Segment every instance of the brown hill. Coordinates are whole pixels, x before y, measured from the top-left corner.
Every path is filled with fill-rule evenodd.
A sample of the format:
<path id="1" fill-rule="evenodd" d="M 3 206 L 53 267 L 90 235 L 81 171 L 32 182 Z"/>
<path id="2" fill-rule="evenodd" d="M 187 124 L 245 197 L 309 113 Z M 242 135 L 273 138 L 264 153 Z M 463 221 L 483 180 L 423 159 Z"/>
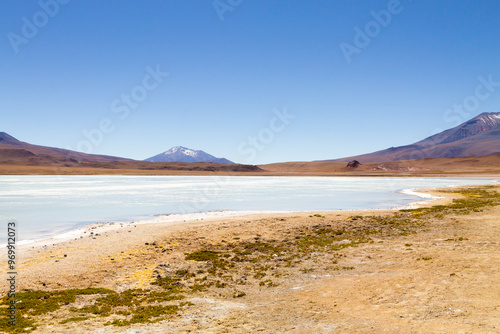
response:
<path id="1" fill-rule="evenodd" d="M 361 162 L 382 162 L 431 158 L 444 158 L 461 157 L 493 155 L 500 154 L 500 113 L 484 113 L 458 126 L 427 138 L 423 140 L 410 145 L 395 147 L 367 154 L 332 160 L 333 161 L 347 161 L 357 160 Z"/>
<path id="2" fill-rule="evenodd" d="M 0 132 L 0 163 L 7 164 L 45 165 L 47 164 L 64 163 L 69 165 L 73 165 L 79 162 L 101 162 L 124 161 L 133 161 L 135 160 L 111 156 L 101 155 L 87 154 L 64 149 L 50 147 L 35 145 L 20 141 L 4 132 Z"/>
<path id="3" fill-rule="evenodd" d="M 380 162 L 362 163 L 355 168 L 349 167 L 347 162 L 333 161 L 291 162 L 262 165 L 258 166 L 266 171 L 282 175 L 351 175 L 355 176 L 364 175 L 402 175 L 436 175 L 481 174 L 500 174 L 500 154 L 480 157 L 424 159 L 413 160 L 397 161 L 378 163 Z"/>
<path id="4" fill-rule="evenodd" d="M 198 174 L 202 175 L 252 173 L 257 175 L 263 171 L 257 166 L 228 163 L 226 164 L 214 163 L 151 162 L 128 159 L 111 156 L 87 154 L 63 149 L 34 145 L 20 141 L 4 132 L 0 132 L 0 174 L 122 174 L 145 175 L 173 174 L 180 175 Z"/>

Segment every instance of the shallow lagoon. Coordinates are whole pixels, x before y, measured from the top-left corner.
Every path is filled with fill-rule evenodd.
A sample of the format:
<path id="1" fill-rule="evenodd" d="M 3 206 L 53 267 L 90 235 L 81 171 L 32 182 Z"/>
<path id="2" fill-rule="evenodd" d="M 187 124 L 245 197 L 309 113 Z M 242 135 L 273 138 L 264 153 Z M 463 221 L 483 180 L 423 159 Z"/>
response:
<path id="1" fill-rule="evenodd" d="M 52 236 L 82 224 L 98 222 L 136 220 L 160 214 L 178 214 L 221 210 L 240 211 L 302 211 L 356 209 L 379 209 L 403 206 L 420 199 L 414 196 L 399 192 L 406 189 L 488 184 L 494 181 L 486 179 L 444 178 L 332 177 L 278 177 L 206 176 L 0 176 L 0 220 L 6 232 L 8 220 L 16 220 L 18 225 L 18 240 L 37 239 Z M 0 243 L 4 243 L 6 233 L 2 233 Z"/>

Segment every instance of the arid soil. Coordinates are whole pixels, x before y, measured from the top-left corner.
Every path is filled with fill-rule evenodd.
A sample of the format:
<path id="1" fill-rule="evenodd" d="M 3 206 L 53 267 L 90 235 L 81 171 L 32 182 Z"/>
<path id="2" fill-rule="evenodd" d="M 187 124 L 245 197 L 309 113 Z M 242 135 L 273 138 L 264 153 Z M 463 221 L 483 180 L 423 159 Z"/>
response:
<path id="1" fill-rule="evenodd" d="M 426 159 L 378 163 L 363 163 L 354 168 L 348 167 L 346 162 L 328 161 L 298 162 L 291 162 L 268 164 L 258 166 L 233 164 L 197 163 L 183 163 L 177 162 L 161 163 L 153 163 L 137 161 L 123 161 L 111 162 L 107 161 L 95 162 L 83 162 L 58 160 L 50 161 L 25 161 L 24 156 L 20 160 L 5 158 L 0 160 L 0 175 L 226 175 L 289 176 L 441 176 L 463 176 L 482 175 L 487 176 L 500 174 L 500 154 L 480 157 L 431 159 Z"/>
<path id="2" fill-rule="evenodd" d="M 18 290 L 65 291 L 76 288 L 108 288 L 123 296 L 129 293 L 136 298 L 159 296 L 169 301 L 158 300 L 149 304 L 173 306 L 173 312 L 141 322 L 126 323 L 139 309 L 138 305 L 118 306 L 107 312 L 97 298 L 106 293 L 77 296 L 74 301 L 61 304 L 56 310 L 33 316 L 38 326 L 34 333 L 500 333 L 500 239 L 500 209 L 497 196 L 477 204 L 483 193 L 471 191 L 460 194 L 439 193 L 444 199 L 431 204 L 449 205 L 430 209 L 367 211 L 351 211 L 275 214 L 226 218 L 208 221 L 176 222 L 140 225 L 132 223 L 105 230 L 90 227 L 84 235 L 61 243 L 30 246 L 20 250 L 19 283 Z M 464 198 L 468 201 L 449 209 L 453 198 Z M 95 311 L 85 307 L 93 304 L 100 305 Z M 6 291 L 6 282 L 2 279 L 1 292 Z M 500 187 L 487 188 L 491 195 Z"/>
<path id="3" fill-rule="evenodd" d="M 425 159 L 401 161 L 374 163 L 361 163 L 357 168 L 347 167 L 347 162 L 329 161 L 297 162 L 289 162 L 260 165 L 259 167 L 267 172 L 280 173 L 284 175 L 365 175 L 398 176 L 427 175 L 458 175 L 489 174 L 494 175 L 500 173 L 500 155 L 491 155 L 491 156 L 460 158 Z"/>

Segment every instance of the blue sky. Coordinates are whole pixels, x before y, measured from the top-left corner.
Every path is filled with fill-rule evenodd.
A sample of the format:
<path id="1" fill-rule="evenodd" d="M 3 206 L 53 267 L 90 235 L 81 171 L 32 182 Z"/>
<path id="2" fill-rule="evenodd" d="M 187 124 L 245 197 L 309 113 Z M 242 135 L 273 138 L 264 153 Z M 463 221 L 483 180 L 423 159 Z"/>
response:
<path id="1" fill-rule="evenodd" d="M 1 129 L 25 142 L 139 159 L 144 159 L 178 145 L 197 149 L 238 162 L 255 164 L 285 161 L 305 161 L 338 158 L 411 143 L 485 112 L 500 111 L 500 1 L 364 0 L 274 0 L 196 0 L 168 1 L 24 0 L 0 2 L 0 97 Z"/>

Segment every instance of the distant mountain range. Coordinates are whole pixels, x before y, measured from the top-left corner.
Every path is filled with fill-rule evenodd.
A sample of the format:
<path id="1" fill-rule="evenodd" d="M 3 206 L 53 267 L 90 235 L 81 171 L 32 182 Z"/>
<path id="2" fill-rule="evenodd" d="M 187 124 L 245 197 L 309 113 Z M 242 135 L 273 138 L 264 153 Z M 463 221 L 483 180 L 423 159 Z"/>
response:
<path id="1" fill-rule="evenodd" d="M 384 162 L 432 158 L 459 158 L 473 156 L 483 156 L 500 154 L 500 112 L 496 113 L 483 113 L 457 126 L 409 145 L 394 147 L 372 153 L 338 159 L 328 160 L 329 161 L 348 161 L 357 160 L 360 162 Z"/>
<path id="2" fill-rule="evenodd" d="M 20 141 L 12 136 L 4 132 L 0 132 L 0 163 L 35 165 L 42 165 L 58 163 L 63 163 L 69 166 L 82 162 L 87 163 L 122 162 L 135 162 L 136 160 L 112 156 L 89 154 L 58 148 L 35 145 Z M 152 162 L 206 162 L 222 164 L 235 164 L 224 158 L 217 158 L 200 150 L 194 150 L 179 146 L 177 146 L 165 152 L 143 161 Z"/>
<path id="3" fill-rule="evenodd" d="M 373 163 L 432 158 L 461 158 L 475 156 L 500 155 L 500 113 L 484 113 L 458 126 L 429 137 L 410 145 L 395 147 L 367 154 L 325 161 L 338 161 L 342 162 L 355 160 Z M 118 157 L 102 155 L 88 154 L 64 149 L 35 145 L 20 141 L 4 132 L 0 132 L 0 164 L 36 166 L 41 165 L 51 165 L 56 164 L 69 167 L 75 166 L 81 163 L 88 164 L 101 164 L 106 163 L 107 168 L 116 168 L 113 164 L 117 162 L 129 164 L 133 163 L 138 164 L 145 169 L 150 168 L 142 165 L 148 162 L 204 163 L 235 164 L 224 158 L 217 158 L 200 150 L 194 150 L 180 146 L 176 146 L 165 152 L 144 160 L 144 162 Z M 208 170 L 215 166 L 205 165 L 201 169 Z M 226 167 L 234 171 L 236 166 Z"/>
<path id="4" fill-rule="evenodd" d="M 225 164 L 234 164 L 234 162 L 224 158 L 217 158 L 201 150 L 194 150 L 184 147 L 180 146 L 176 146 L 164 152 L 144 160 L 150 162 L 205 162 Z"/>
<path id="5" fill-rule="evenodd" d="M 20 141 L 17 139 L 4 132 L 0 132 L 0 163 L 16 163 L 34 165 L 58 163 L 65 162 L 69 164 L 80 162 L 104 162 L 121 161 L 123 162 L 135 160 L 111 156 L 87 154 L 64 149 L 43 146 L 35 145 Z"/>

